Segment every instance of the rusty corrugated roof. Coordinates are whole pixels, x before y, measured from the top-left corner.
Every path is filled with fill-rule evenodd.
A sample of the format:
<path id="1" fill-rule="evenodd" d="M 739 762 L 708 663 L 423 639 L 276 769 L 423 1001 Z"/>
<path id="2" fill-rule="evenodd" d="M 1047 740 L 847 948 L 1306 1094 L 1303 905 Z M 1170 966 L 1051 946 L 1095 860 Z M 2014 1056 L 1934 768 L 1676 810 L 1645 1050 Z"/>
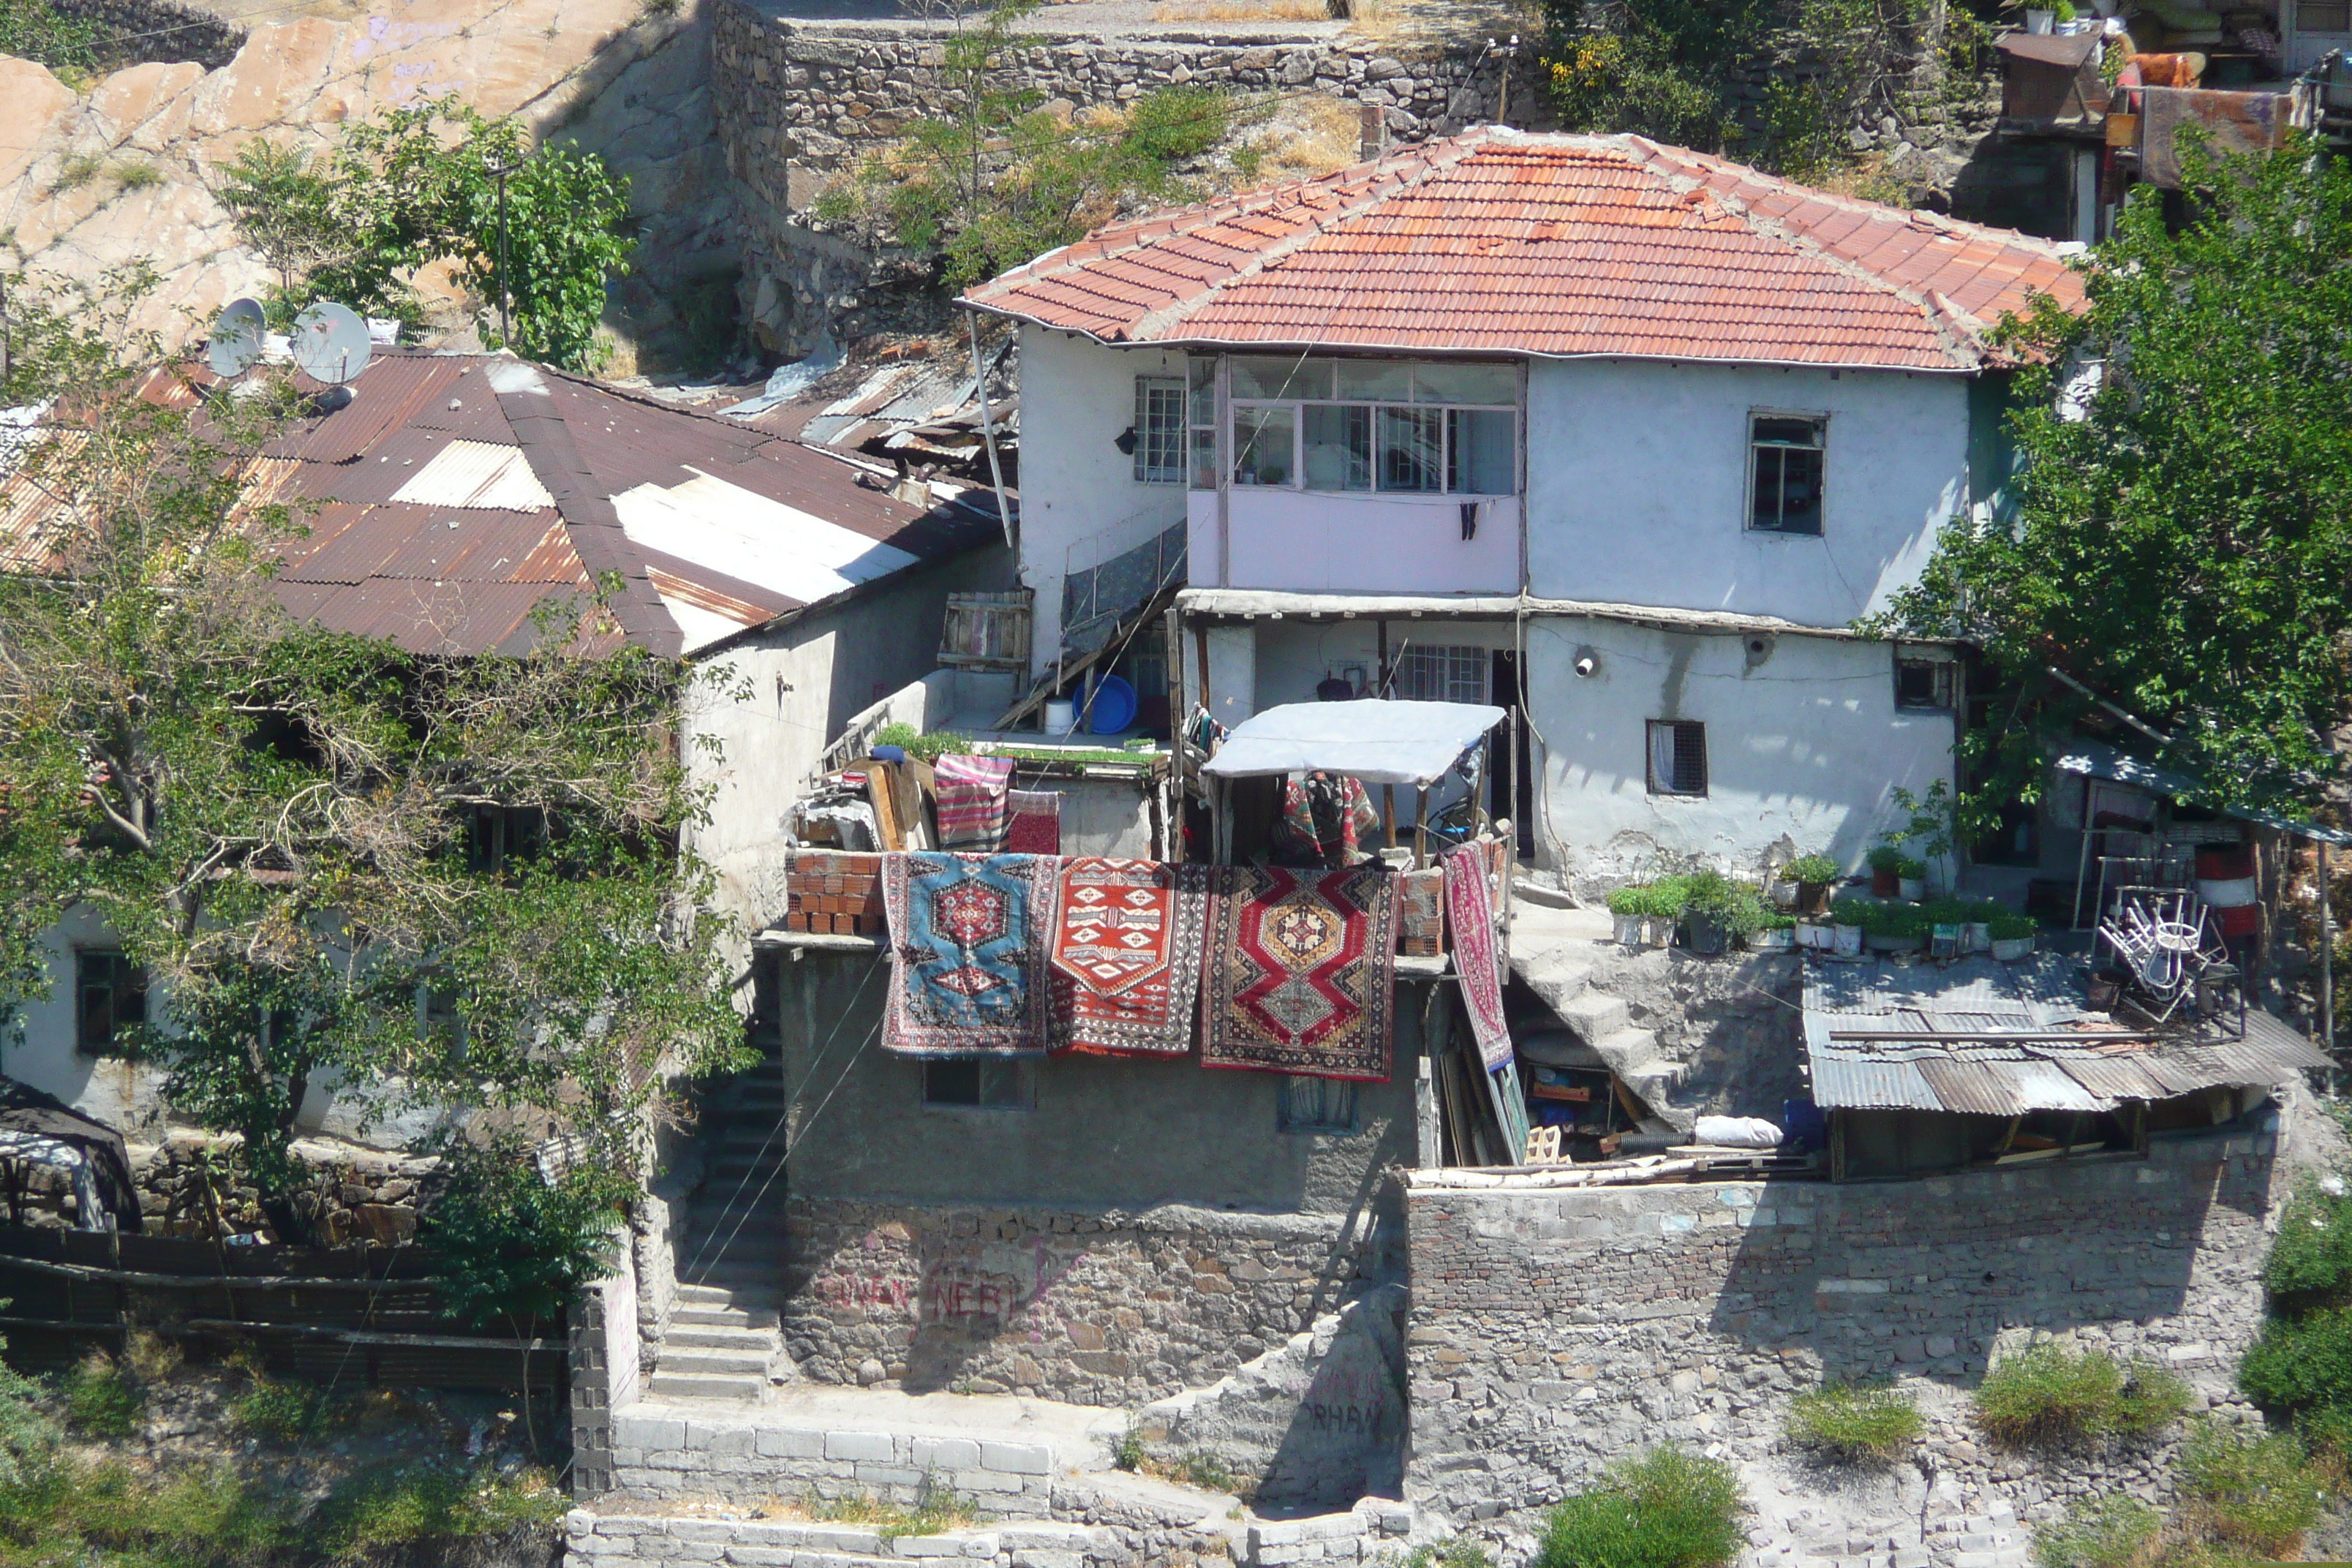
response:
<path id="1" fill-rule="evenodd" d="M 2076 302 L 2081 286 L 2053 242 L 1811 190 L 1725 161 L 1629 137 L 1534 135 L 1487 127 L 1333 174 L 1117 225 L 966 292 L 965 303 L 1107 341 L 1352 347 L 1399 352 L 1464 351 L 1968 372 L 1990 361 L 1984 332 L 2038 289 Z"/>

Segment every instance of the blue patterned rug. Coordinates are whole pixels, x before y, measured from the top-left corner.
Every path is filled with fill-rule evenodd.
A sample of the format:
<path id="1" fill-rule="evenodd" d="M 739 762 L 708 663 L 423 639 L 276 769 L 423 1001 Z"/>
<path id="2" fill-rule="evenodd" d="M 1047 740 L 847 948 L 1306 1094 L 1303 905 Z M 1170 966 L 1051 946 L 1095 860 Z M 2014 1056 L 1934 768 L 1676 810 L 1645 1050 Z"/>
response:
<path id="1" fill-rule="evenodd" d="M 1054 858 L 1022 855 L 977 856 L 918 852 L 885 856 L 882 881 L 892 952 L 892 977 L 883 1035 L 884 1047 L 903 1054 L 930 1057 L 1043 1055 L 1046 1048 L 1048 937 L 1058 862 Z"/>

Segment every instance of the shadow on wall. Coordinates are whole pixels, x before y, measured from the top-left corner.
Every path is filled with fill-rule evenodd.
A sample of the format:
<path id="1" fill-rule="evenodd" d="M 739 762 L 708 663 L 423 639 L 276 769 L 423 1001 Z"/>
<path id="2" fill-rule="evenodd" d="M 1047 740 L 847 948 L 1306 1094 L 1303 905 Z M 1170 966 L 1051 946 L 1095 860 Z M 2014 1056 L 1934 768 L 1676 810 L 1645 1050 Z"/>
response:
<path id="1" fill-rule="evenodd" d="M 1823 1380 L 1856 1382 L 1913 1374 L 1970 1386 L 1982 1376 L 2001 1331 L 2027 1328 L 2058 1331 L 2096 1324 L 2124 1334 L 2136 1322 L 2151 1343 L 2200 1335 L 2160 1325 L 2231 1305 L 2213 1294 L 2229 1282 L 2214 1254 L 2241 1254 L 2254 1302 L 2272 1161 L 2269 1136 L 2242 1131 L 2158 1143 L 2148 1160 L 1976 1173 L 1877 1184 L 1774 1183 L 1723 1194 L 1738 1219 L 1729 1268 L 1712 1302 L 1708 1329 L 1762 1352 L 1812 1352 Z"/>

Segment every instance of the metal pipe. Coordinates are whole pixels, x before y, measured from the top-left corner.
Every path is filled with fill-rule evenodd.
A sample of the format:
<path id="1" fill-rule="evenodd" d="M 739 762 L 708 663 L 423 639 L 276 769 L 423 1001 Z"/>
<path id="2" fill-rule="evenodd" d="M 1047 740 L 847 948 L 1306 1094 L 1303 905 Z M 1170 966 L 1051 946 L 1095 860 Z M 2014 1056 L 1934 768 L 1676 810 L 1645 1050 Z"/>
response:
<path id="1" fill-rule="evenodd" d="M 969 339 L 975 373 L 975 387 L 1001 527 L 1007 545 L 1014 546 L 1016 542 L 1006 500 L 997 447 L 994 438 L 985 370 L 977 336 L 976 315 L 968 311 L 966 316 Z"/>

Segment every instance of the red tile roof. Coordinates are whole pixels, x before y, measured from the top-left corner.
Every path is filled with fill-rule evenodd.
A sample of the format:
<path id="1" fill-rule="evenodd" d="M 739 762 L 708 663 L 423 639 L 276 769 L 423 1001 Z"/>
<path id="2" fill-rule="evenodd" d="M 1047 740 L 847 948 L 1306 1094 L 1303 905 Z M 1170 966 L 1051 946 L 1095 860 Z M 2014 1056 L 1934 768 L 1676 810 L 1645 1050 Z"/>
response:
<path id="1" fill-rule="evenodd" d="M 2081 285 L 2054 242 L 1812 190 L 1716 158 L 1629 137 L 1535 135 L 1486 127 L 1332 174 L 1112 226 L 965 293 L 968 305 L 1109 342 L 1339 346 L 1411 352 L 1457 350 L 1969 372 L 1992 361 L 1985 333 L 2039 290 L 2079 304 Z"/>

